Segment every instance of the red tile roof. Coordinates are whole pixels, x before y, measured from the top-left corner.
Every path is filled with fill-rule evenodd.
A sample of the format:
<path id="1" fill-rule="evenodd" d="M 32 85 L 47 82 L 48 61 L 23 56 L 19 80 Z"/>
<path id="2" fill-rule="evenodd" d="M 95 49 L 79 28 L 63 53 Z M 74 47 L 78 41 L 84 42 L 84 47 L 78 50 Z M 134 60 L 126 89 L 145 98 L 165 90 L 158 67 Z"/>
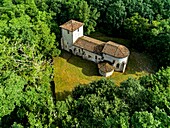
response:
<path id="1" fill-rule="evenodd" d="M 74 46 L 76 46 L 89 51 L 97 54 L 103 53 L 102 52 L 105 42 L 89 37 L 85 36 L 83 36 L 79 38 L 78 39 L 74 44 Z"/>
<path id="2" fill-rule="evenodd" d="M 76 30 L 82 26 L 83 24 L 84 23 L 73 20 L 69 20 L 69 21 L 65 23 L 62 25 L 59 26 L 62 28 L 68 30 L 72 32 Z"/>
<path id="3" fill-rule="evenodd" d="M 117 58 L 123 58 L 129 56 L 130 52 L 129 52 L 128 48 L 127 48 L 124 46 L 110 41 L 106 43 L 102 51 L 104 53 Z"/>
<path id="4" fill-rule="evenodd" d="M 102 62 L 104 63 L 99 63 L 98 66 L 99 70 L 105 73 L 110 72 L 114 70 L 114 67 L 109 64 L 110 63 Z"/>

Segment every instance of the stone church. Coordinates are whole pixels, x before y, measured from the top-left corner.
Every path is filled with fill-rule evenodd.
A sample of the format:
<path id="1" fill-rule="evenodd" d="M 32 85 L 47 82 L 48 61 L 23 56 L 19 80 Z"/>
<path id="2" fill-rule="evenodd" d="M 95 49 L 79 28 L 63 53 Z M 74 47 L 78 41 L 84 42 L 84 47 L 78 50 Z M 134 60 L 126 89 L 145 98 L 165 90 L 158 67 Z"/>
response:
<path id="1" fill-rule="evenodd" d="M 99 72 L 101 75 L 107 77 L 112 75 L 114 71 L 126 72 L 125 71 L 126 67 L 130 53 L 127 47 L 124 46 L 111 41 L 105 42 L 86 36 L 83 35 L 83 23 L 73 20 L 71 20 L 67 22 L 60 26 L 61 28 L 62 33 L 61 44 L 61 48 L 75 55 L 81 56 L 84 59 L 88 59 L 86 60 L 92 61 L 98 64 Z"/>

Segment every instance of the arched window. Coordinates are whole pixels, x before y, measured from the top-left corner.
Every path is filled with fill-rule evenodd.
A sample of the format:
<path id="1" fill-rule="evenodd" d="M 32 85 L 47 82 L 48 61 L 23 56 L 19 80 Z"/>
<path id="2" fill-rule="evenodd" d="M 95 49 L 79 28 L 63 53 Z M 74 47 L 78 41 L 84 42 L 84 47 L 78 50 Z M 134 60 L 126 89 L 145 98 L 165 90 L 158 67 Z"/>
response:
<path id="1" fill-rule="evenodd" d="M 125 63 L 126 62 L 122 62 L 122 67 L 124 67 Z"/>
<path id="2" fill-rule="evenodd" d="M 76 52 L 76 48 L 74 48 L 74 54 Z"/>
<path id="3" fill-rule="evenodd" d="M 69 49 L 69 52 L 72 53 L 72 51 L 73 50 Z"/>
<path id="4" fill-rule="evenodd" d="M 92 56 L 90 55 L 88 55 L 88 58 L 92 58 Z"/>
<path id="5" fill-rule="evenodd" d="M 120 64 L 118 63 L 116 66 L 116 68 L 119 68 Z"/>

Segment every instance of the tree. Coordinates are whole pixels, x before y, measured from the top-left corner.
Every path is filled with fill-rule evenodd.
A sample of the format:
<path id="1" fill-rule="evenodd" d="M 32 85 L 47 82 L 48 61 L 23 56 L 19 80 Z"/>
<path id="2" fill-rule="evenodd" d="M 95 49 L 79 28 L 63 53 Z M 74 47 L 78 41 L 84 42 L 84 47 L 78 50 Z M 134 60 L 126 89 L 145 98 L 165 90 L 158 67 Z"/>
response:
<path id="1" fill-rule="evenodd" d="M 169 113 L 170 111 L 170 97 L 169 99 L 170 95 L 170 83 L 169 79 L 170 77 L 169 66 L 167 69 L 163 69 L 159 71 L 155 74 L 149 75 L 150 76 L 145 76 L 140 79 L 140 83 L 144 86 L 146 86 L 146 89 L 147 87 L 149 92 L 148 99 L 148 103 L 150 107 L 150 109 L 155 109 L 156 106 L 160 108 L 160 109 L 164 109 L 166 113 Z"/>
<path id="2" fill-rule="evenodd" d="M 115 92 L 118 97 L 124 101 L 125 101 L 126 105 L 127 103 L 129 107 L 130 105 L 129 110 L 130 114 L 132 114 L 136 111 L 140 111 L 145 110 L 148 108 L 148 98 L 147 100 L 148 95 L 148 91 L 141 85 L 140 86 L 140 81 L 130 78 L 131 79 L 126 80 L 125 82 L 121 83 L 120 87 L 117 88 Z"/>
<path id="3" fill-rule="evenodd" d="M 163 110 L 165 109 L 159 109 L 157 106 L 153 112 L 153 114 L 156 121 L 157 119 L 158 124 L 159 123 L 158 127 L 163 127 L 161 128 L 165 127 L 169 127 L 170 121 L 170 116 Z"/>
<path id="4" fill-rule="evenodd" d="M 56 47 L 58 43 L 56 42 L 54 33 L 52 33 L 50 28 L 51 26 L 51 13 L 49 12 L 39 10 L 36 5 L 34 0 L 24 1 L 17 0 L 17 1 L 8 0 L 4 0 L 0 3 L 2 3 L 1 9 L 3 9 L 0 16 L 0 55 L 0 93 L 1 93 L 0 100 L 0 107 L 2 111 L 0 113 L 0 127 L 52 127 L 55 119 L 55 112 L 52 94 L 50 87 L 53 79 L 52 68 L 51 62 L 52 56 L 55 56 L 59 54 L 59 51 Z"/>
<path id="5" fill-rule="evenodd" d="M 127 105 L 120 99 L 115 96 L 113 92 L 114 92 L 115 87 L 114 83 L 108 80 L 108 81 L 103 79 L 95 82 L 93 82 L 88 86 L 78 86 L 73 92 L 73 97 L 76 99 L 70 98 L 72 97 L 67 98 L 65 104 L 62 101 L 61 111 L 59 106 L 58 111 L 60 114 L 61 112 L 60 117 L 62 119 L 62 123 L 61 127 L 71 127 L 69 126 L 85 127 L 128 127 L 129 125 L 128 121 L 129 117 Z M 66 110 L 67 115 L 63 113 L 63 106 L 65 111 Z M 97 124 L 101 124 L 100 126 Z M 62 113 L 63 116 L 61 116 Z"/>
<path id="6" fill-rule="evenodd" d="M 166 19 L 168 20 L 153 21 L 150 28 L 152 28 L 148 31 L 148 35 L 149 35 L 147 39 L 144 43 L 145 46 L 148 51 L 153 54 L 155 58 L 159 65 L 160 66 L 165 66 L 163 67 L 169 66 L 170 60 L 170 44 L 169 46 L 170 42 L 170 28 L 169 30 L 170 24 L 169 26 L 170 22 L 170 19 Z M 161 53 L 159 54 L 156 53 Z"/>
<path id="7" fill-rule="evenodd" d="M 86 1 L 78 0 L 69 0 L 67 1 L 53 0 L 53 5 L 50 6 L 51 10 L 53 10 L 56 14 L 55 20 L 56 18 L 58 22 L 58 24 L 61 24 L 71 19 L 74 19 L 80 21 L 84 23 L 85 33 L 88 34 L 89 34 L 95 30 L 95 26 L 97 25 L 96 21 L 100 15 L 97 10 L 98 9 L 92 9 L 91 6 L 88 5 Z"/>
<path id="8" fill-rule="evenodd" d="M 117 1 L 112 4 L 110 4 L 107 10 L 106 15 L 107 23 L 109 26 L 109 28 L 112 28 L 118 30 L 116 31 L 120 30 L 120 26 L 121 28 L 123 24 L 125 19 L 126 19 L 126 14 L 127 16 L 126 10 L 124 4 L 122 0 L 118 0 L 120 1 Z"/>
<path id="9" fill-rule="evenodd" d="M 90 34 L 90 33 L 95 31 L 94 28 L 97 24 L 96 25 L 96 21 L 100 15 L 97 11 L 97 9 L 92 10 L 91 6 L 88 5 L 86 1 L 79 1 L 78 3 L 77 1 L 75 8 L 70 8 L 70 12 L 71 14 L 70 18 L 74 18 L 79 20 L 80 21 L 84 23 L 85 31 L 86 34 Z"/>
<path id="10" fill-rule="evenodd" d="M 152 113 L 149 113 L 146 111 L 142 112 L 135 112 L 131 119 L 132 125 L 132 127 L 137 128 L 154 128 L 158 127 L 159 123 L 159 122 L 155 120 Z"/>
<path id="11" fill-rule="evenodd" d="M 149 27 L 149 23 L 148 22 L 149 20 L 142 17 L 137 13 L 135 13 L 134 16 L 130 17 L 132 18 L 127 18 L 124 23 L 124 26 L 125 32 L 128 36 L 129 37 L 131 38 L 132 42 L 131 46 L 132 44 L 132 46 L 137 48 L 137 47 L 141 49 L 143 48 L 143 43 L 145 38 L 144 38 L 146 34 Z"/>
<path id="12" fill-rule="evenodd" d="M 7 72 L 2 73 L 1 71 L 0 84 L 1 82 L 0 87 L 0 108 L 1 110 L 0 115 L 0 119 L 4 116 L 10 114 L 14 109 L 16 105 L 19 106 L 21 105 L 21 101 L 23 97 L 23 92 L 22 94 L 24 87 L 24 86 L 26 83 L 26 81 L 21 77 L 16 75 L 16 74 L 9 71 Z"/>

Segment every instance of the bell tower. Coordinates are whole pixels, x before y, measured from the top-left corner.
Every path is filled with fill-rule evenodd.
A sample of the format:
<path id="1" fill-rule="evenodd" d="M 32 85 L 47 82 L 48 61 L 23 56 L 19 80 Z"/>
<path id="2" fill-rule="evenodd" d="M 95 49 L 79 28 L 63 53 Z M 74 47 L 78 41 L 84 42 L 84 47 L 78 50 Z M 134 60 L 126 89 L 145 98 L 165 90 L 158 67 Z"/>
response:
<path id="1" fill-rule="evenodd" d="M 61 46 L 62 49 L 69 51 L 70 49 L 74 43 L 78 38 L 83 36 L 83 23 L 73 20 L 69 20 L 69 21 L 60 26 L 62 31 Z"/>

